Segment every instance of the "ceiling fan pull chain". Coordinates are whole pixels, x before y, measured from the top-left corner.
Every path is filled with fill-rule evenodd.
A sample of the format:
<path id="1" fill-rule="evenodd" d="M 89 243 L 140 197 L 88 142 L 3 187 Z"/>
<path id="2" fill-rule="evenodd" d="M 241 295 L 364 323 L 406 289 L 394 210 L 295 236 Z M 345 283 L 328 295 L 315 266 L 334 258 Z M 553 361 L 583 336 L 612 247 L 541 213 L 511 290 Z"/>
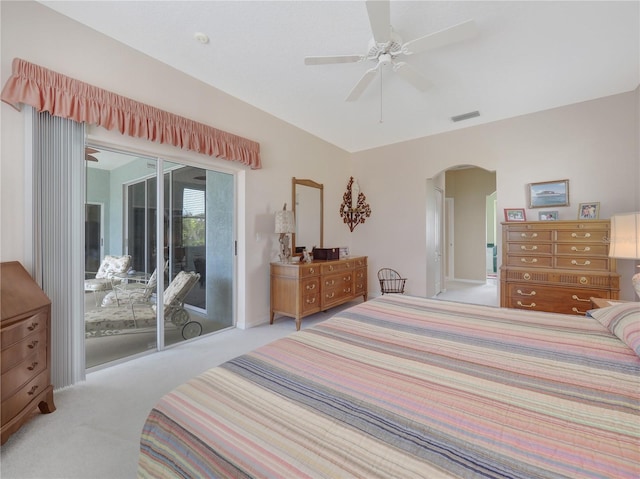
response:
<path id="1" fill-rule="evenodd" d="M 380 67 L 380 116 L 379 123 L 382 124 L 383 122 L 383 67 Z"/>

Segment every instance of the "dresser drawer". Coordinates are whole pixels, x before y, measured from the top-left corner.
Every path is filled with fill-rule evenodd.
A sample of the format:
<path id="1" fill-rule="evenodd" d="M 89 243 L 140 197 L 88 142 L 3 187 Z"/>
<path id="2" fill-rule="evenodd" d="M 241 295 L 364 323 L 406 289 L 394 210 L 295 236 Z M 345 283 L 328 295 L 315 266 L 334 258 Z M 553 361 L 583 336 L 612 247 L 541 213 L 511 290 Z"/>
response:
<path id="1" fill-rule="evenodd" d="M 310 314 L 314 312 L 320 311 L 321 304 L 320 299 L 320 293 L 319 291 L 315 293 L 304 294 L 302 298 L 301 310 L 303 315 Z"/>
<path id="2" fill-rule="evenodd" d="M 322 279 L 322 287 L 323 291 L 329 291 L 335 289 L 342 289 L 346 286 L 351 287 L 352 283 L 353 275 L 353 271 L 346 271 L 341 273 L 329 275 Z"/>
<path id="3" fill-rule="evenodd" d="M 46 347 L 47 333 L 46 329 L 39 329 L 38 331 L 28 336 L 21 341 L 1 351 L 1 366 L 2 374 L 16 364 L 22 361 L 38 350 L 42 350 L 46 351 Z"/>
<path id="4" fill-rule="evenodd" d="M 545 255 L 549 255 L 553 254 L 553 247 L 551 243 L 543 244 L 545 243 L 533 243 L 513 242 L 506 245 L 507 253 L 512 254 L 526 254 L 531 253 Z"/>
<path id="5" fill-rule="evenodd" d="M 553 266 L 553 256 L 534 256 L 514 255 L 510 255 L 507 259 L 507 266 L 533 267 L 538 268 L 549 268 Z"/>
<path id="6" fill-rule="evenodd" d="M 341 303 L 346 298 L 353 297 L 353 272 L 347 271 L 342 273 L 330 275 L 323 279 L 322 292 L 322 308 L 324 309 L 335 303 Z"/>
<path id="7" fill-rule="evenodd" d="M 506 235 L 508 242 L 524 242 L 522 241 L 531 242 L 529 241 L 538 242 L 548 242 L 552 241 L 553 237 L 553 231 L 550 230 L 534 231 L 524 227 L 522 229 L 513 227 L 509 229 Z"/>
<path id="8" fill-rule="evenodd" d="M 530 309 L 540 311 L 556 312 L 566 314 L 575 314 L 584 316 L 587 310 L 591 309 L 590 297 L 597 297 L 608 298 L 609 292 L 605 290 L 595 289 L 584 289 L 566 288 L 551 286 L 524 284 L 510 284 L 508 287 L 508 307 L 519 309 Z"/>
<path id="9" fill-rule="evenodd" d="M 333 273 L 352 270 L 355 263 L 351 261 L 344 262 L 340 262 L 324 264 L 320 265 L 321 269 L 321 275 L 329 275 Z"/>
<path id="10" fill-rule="evenodd" d="M 580 229 L 582 230 L 568 231 L 557 231 L 557 242 L 580 243 L 599 243 L 606 244 L 609 235 L 608 230 L 600 230 Z"/>
<path id="11" fill-rule="evenodd" d="M 367 258 L 365 257 L 358 257 L 350 261 L 355 268 L 360 268 L 368 266 L 367 265 Z"/>
<path id="12" fill-rule="evenodd" d="M 41 393 L 47 389 L 49 383 L 48 378 L 48 371 L 43 371 L 25 385 L 14 394 L 2 402 L 1 421 L 3 426 L 26 407 L 36 408 L 37 404 L 29 404 Z"/>
<path id="13" fill-rule="evenodd" d="M 345 299 L 352 298 L 353 294 L 351 286 L 346 286 L 342 289 L 338 289 L 326 290 L 322 292 L 321 304 L 321 309 L 324 310 L 329 308 L 335 305 L 343 303 Z"/>
<path id="14" fill-rule="evenodd" d="M 556 245 L 556 254 L 560 255 L 575 256 L 586 255 L 607 257 L 609 248 L 607 244 L 568 244 L 560 243 Z"/>
<path id="15" fill-rule="evenodd" d="M 12 395 L 27 382 L 31 380 L 36 375 L 43 371 L 47 367 L 46 353 L 46 349 L 41 348 L 21 362 L 2 374 L 1 381 L 1 397 L 2 401 Z"/>
<path id="16" fill-rule="evenodd" d="M 568 257 L 558 256 L 556 259 L 556 268 L 561 269 L 572 269 L 588 271 L 608 271 L 610 267 L 610 260 L 605 257 Z"/>
<path id="17" fill-rule="evenodd" d="M 301 285 L 303 295 L 304 294 L 317 294 L 320 289 L 320 277 L 315 277 L 308 279 L 304 280 Z"/>
<path id="18" fill-rule="evenodd" d="M 363 294 L 367 289 L 367 268 L 359 268 L 354 273 L 354 291 L 356 295 Z"/>
<path id="19" fill-rule="evenodd" d="M 46 330 L 47 324 L 47 312 L 38 312 L 32 316 L 18 322 L 8 327 L 2 329 L 1 338 L 1 347 L 3 350 L 15 343 L 32 334 L 41 330 Z"/>

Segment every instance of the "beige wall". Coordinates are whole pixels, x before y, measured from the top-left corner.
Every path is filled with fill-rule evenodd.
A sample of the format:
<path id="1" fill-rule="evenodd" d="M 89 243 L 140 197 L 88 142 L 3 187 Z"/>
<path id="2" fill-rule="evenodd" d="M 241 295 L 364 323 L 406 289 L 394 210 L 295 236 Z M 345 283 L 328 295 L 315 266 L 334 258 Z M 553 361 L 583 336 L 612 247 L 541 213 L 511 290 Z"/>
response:
<path id="1" fill-rule="evenodd" d="M 638 145 L 638 89 L 635 91 L 523 116 L 365 151 L 352 155 L 354 175 L 358 177 L 362 189 L 370 200 L 373 211 L 371 220 L 354 231 L 354 242 L 358 250 L 370 253 L 371 271 L 391 263 L 411 279 L 406 286 L 411 294 L 424 295 L 427 290 L 427 272 L 424 265 L 431 261 L 424 246 L 431 226 L 426 223 L 425 206 L 427 199 L 426 180 L 456 165 L 473 165 L 495 172 L 499 219 L 504 208 L 526 208 L 526 185 L 531 182 L 565 179 L 570 180 L 570 207 L 558 208 L 560 219 L 577 219 L 577 205 L 581 202 L 600 201 L 600 218 L 608 218 L 616 212 L 638 210 L 638 190 L 640 186 L 640 157 Z M 623 298 L 634 299 L 630 280 L 634 265 L 619 261 L 619 271 L 623 276 Z M 537 210 L 526 209 L 527 218 L 537 218 Z"/>
<path id="2" fill-rule="evenodd" d="M 369 292 L 377 294 L 376 270 L 393 264 L 409 278 L 408 291 L 419 296 L 427 293 L 427 224 L 426 220 L 427 180 L 453 166 L 468 163 L 497 173 L 498 213 L 505 207 L 525 207 L 525 183 L 570 178 L 571 207 L 560 209 L 561 219 L 575 219 L 578 202 L 601 201 L 601 217 L 608 218 L 614 212 L 640 209 L 640 147 L 638 143 L 638 91 L 397 144 L 351 155 L 309 134 L 118 43 L 33 2 L 1 2 L 1 84 L 9 77 L 11 60 L 16 56 L 78 79 L 261 143 L 264 169 L 253 171 L 225 162 L 91 128 L 90 138 L 198 165 L 211 164 L 239 171 L 238 237 L 239 327 L 251 326 L 269 320 L 269 262 L 277 257 L 277 237 L 271 233 L 274 212 L 291 199 L 291 177 L 310 178 L 325 185 L 325 246 L 350 246 L 352 253 L 370 255 Z M 5 104 L 1 104 L 0 211 L 0 261 L 27 259 L 24 243 L 31 232 L 25 221 L 24 134 L 23 116 Z M 373 210 L 372 217 L 350 234 L 337 213 L 350 173 L 355 175 Z M 621 270 L 629 279 L 634 265 L 621 265 Z"/>

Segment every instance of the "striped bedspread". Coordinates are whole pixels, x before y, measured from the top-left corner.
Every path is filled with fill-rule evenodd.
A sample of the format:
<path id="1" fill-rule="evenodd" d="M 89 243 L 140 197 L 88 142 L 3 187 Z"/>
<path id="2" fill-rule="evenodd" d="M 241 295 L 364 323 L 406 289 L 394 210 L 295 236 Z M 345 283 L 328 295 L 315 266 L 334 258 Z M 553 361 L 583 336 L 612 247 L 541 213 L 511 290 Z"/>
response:
<path id="1" fill-rule="evenodd" d="M 247 478 L 475 478 L 640 478 L 640 358 L 594 319 L 451 303 L 398 295 L 388 295 L 357 305 L 312 328 L 302 330 L 206 372 L 164 396 L 149 415 L 142 432 L 138 477 Z"/>

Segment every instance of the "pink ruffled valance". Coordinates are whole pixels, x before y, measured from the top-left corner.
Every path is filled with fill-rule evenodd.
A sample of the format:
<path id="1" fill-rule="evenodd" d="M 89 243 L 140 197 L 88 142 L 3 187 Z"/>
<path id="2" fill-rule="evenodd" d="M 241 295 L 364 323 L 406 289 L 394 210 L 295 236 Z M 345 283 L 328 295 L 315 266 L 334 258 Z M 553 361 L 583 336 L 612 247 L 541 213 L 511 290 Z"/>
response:
<path id="1" fill-rule="evenodd" d="M 12 64 L 12 75 L 8 80 L 1 93 L 1 100 L 19 109 L 21 104 L 27 104 L 39 111 L 47 111 L 52 115 L 97 125 L 133 137 L 143 138 L 163 144 L 167 144 L 231 161 L 236 161 L 255 169 L 261 168 L 260 151 L 259 143 L 214 128 L 130 99 L 77 80 L 15 57 Z"/>

